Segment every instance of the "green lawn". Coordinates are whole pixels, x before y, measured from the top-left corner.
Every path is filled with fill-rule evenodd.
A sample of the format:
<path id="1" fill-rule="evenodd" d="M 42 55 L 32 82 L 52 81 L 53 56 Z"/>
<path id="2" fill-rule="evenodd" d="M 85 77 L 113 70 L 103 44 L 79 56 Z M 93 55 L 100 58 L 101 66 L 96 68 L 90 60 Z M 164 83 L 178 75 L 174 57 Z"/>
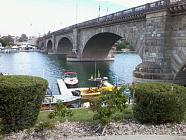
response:
<path id="1" fill-rule="evenodd" d="M 93 121 L 93 117 L 94 113 L 92 110 L 88 109 L 72 109 L 73 115 L 71 118 L 68 118 L 68 121 L 75 122 L 91 122 Z M 112 119 L 115 120 L 122 120 L 126 119 L 131 118 L 133 117 L 133 113 L 131 108 L 127 108 L 123 113 L 119 113 L 119 112 L 115 114 L 114 114 Z M 51 112 L 40 112 L 38 119 L 38 122 L 49 122 L 47 121 L 51 122 L 62 121 L 63 123 L 64 119 L 57 118 L 53 119 L 52 120 L 48 118 L 48 114 Z"/>
<path id="2" fill-rule="evenodd" d="M 94 113 L 92 110 L 88 109 L 72 109 L 73 114 L 72 118 L 68 118 L 68 121 L 75 122 L 91 122 L 93 121 L 93 117 Z M 131 118 L 133 118 L 133 114 L 132 107 L 128 107 L 123 113 L 118 112 L 113 115 L 112 119 L 116 121 L 123 120 Z M 51 122 L 62 121 L 63 123 L 64 119 L 62 120 L 59 118 L 52 119 L 52 120 L 48 118 L 48 114 L 51 112 L 40 112 L 38 119 L 38 122 Z M 186 122 L 186 114 L 185 112 L 184 119 L 183 121 Z"/>
<path id="3" fill-rule="evenodd" d="M 73 116 L 70 118 L 67 119 L 70 121 L 76 121 L 81 122 L 88 121 L 92 121 L 93 114 L 94 114 L 91 110 L 87 109 L 72 109 Z M 60 121 L 64 121 L 64 119 L 57 118 L 53 119 L 49 119 L 48 116 L 50 112 L 46 111 L 48 112 L 40 112 L 39 116 L 38 117 L 38 122 L 44 122 L 49 121 L 53 122 Z"/>

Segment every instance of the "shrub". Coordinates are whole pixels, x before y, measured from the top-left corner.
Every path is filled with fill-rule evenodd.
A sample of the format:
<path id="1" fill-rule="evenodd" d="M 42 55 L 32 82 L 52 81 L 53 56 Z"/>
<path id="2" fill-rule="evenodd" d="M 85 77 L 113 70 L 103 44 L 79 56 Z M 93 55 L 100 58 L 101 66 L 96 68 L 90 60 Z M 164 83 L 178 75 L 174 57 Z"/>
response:
<path id="1" fill-rule="evenodd" d="M 64 119 L 62 118 L 66 119 L 67 122 L 68 120 L 68 116 L 70 119 L 73 115 L 72 110 L 68 109 L 62 102 L 63 101 L 58 100 L 60 101 L 57 101 L 57 104 L 55 106 L 54 111 L 49 114 L 48 116 L 51 120 L 52 119 L 56 117 L 60 117 L 58 118 Z"/>
<path id="2" fill-rule="evenodd" d="M 186 88 L 175 84 L 161 83 L 140 83 L 142 84 L 137 84 L 135 87 L 135 94 L 134 117 L 139 121 L 143 123 L 152 123 L 156 124 L 178 122 L 182 121 L 184 117 L 184 114 L 186 110 Z"/>
<path id="3" fill-rule="evenodd" d="M 94 120 L 98 121 L 98 123 L 102 126 L 100 127 L 104 127 L 102 133 L 104 133 L 104 130 L 107 125 L 109 125 L 110 121 L 111 121 L 111 117 L 117 112 L 122 112 L 124 111 L 126 107 L 126 103 L 127 101 L 126 97 L 123 93 L 124 88 L 121 88 L 119 91 L 116 87 L 113 91 L 107 91 L 106 93 L 102 93 L 101 96 L 96 99 L 93 103 L 93 110 L 96 112 L 93 117 Z"/>
<path id="4" fill-rule="evenodd" d="M 51 122 L 40 122 L 39 124 L 35 126 L 35 132 L 37 133 L 42 132 L 47 129 L 53 129 L 55 126 L 55 124 Z"/>
<path id="5" fill-rule="evenodd" d="M 8 133 L 12 131 L 16 131 L 25 129 L 30 127 L 34 125 L 37 119 L 40 109 L 43 100 L 45 95 L 48 84 L 47 80 L 41 79 L 43 78 L 28 76 L 15 76 L 11 75 L 13 76 L 0 76 L 0 117 L 2 120 L 3 127 L 5 132 Z"/>

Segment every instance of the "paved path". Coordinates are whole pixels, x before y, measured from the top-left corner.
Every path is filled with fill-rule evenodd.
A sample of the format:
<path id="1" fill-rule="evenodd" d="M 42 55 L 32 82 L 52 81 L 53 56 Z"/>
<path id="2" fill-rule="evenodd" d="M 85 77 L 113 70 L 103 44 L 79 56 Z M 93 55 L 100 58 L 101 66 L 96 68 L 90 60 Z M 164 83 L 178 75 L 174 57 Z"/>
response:
<path id="1" fill-rule="evenodd" d="M 91 137 L 79 138 L 67 139 L 70 140 L 186 140 L 186 136 L 164 136 L 148 135 L 125 135 L 121 136 L 107 136 Z"/>

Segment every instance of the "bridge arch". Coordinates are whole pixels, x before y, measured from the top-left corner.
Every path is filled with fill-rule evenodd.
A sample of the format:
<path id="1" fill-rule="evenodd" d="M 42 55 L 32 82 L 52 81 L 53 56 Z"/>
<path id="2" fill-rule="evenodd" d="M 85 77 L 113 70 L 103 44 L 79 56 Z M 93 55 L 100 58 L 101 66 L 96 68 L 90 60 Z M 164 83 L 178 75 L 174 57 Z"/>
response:
<path id="1" fill-rule="evenodd" d="M 99 58 L 97 59 L 106 58 L 108 56 L 109 52 L 116 41 L 117 42 L 120 38 L 121 40 L 122 36 L 112 33 L 106 32 L 102 33 L 100 33 L 96 34 L 89 39 L 88 40 L 86 43 L 82 53 L 82 57 L 85 58 Z"/>
<path id="2" fill-rule="evenodd" d="M 52 46 L 53 48 L 53 44 L 51 40 L 48 40 L 47 44 L 46 48 L 47 46 L 47 53 L 52 53 L 53 51 Z"/>
<path id="3" fill-rule="evenodd" d="M 57 47 L 57 52 L 60 53 L 66 54 L 69 55 L 71 54 L 73 47 L 72 41 L 67 37 L 62 37 L 59 41 Z"/>

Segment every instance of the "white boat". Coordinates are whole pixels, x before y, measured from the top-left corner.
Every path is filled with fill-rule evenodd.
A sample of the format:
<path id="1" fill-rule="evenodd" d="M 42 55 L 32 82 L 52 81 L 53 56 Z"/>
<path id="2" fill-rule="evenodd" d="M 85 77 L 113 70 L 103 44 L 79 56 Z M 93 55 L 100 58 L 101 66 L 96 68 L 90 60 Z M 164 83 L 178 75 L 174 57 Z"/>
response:
<path id="1" fill-rule="evenodd" d="M 73 88 L 78 87 L 78 81 L 79 83 L 77 76 L 78 73 L 76 72 L 65 72 L 64 74 L 64 78 L 63 79 L 68 89 L 69 88 Z"/>
<path id="2" fill-rule="evenodd" d="M 57 95 L 53 95 L 51 90 L 49 89 L 48 88 L 44 99 L 42 103 L 42 110 L 46 110 L 51 109 L 53 108 L 53 104 L 54 105 L 59 101 L 60 101 L 66 105 L 70 105 L 79 101 L 78 99 L 81 99 L 81 96 L 73 96 L 72 92 L 68 89 L 67 88 L 62 79 L 58 80 L 58 83 L 60 87 L 60 90 L 62 87 L 63 91 L 62 93 L 64 94 Z"/>

